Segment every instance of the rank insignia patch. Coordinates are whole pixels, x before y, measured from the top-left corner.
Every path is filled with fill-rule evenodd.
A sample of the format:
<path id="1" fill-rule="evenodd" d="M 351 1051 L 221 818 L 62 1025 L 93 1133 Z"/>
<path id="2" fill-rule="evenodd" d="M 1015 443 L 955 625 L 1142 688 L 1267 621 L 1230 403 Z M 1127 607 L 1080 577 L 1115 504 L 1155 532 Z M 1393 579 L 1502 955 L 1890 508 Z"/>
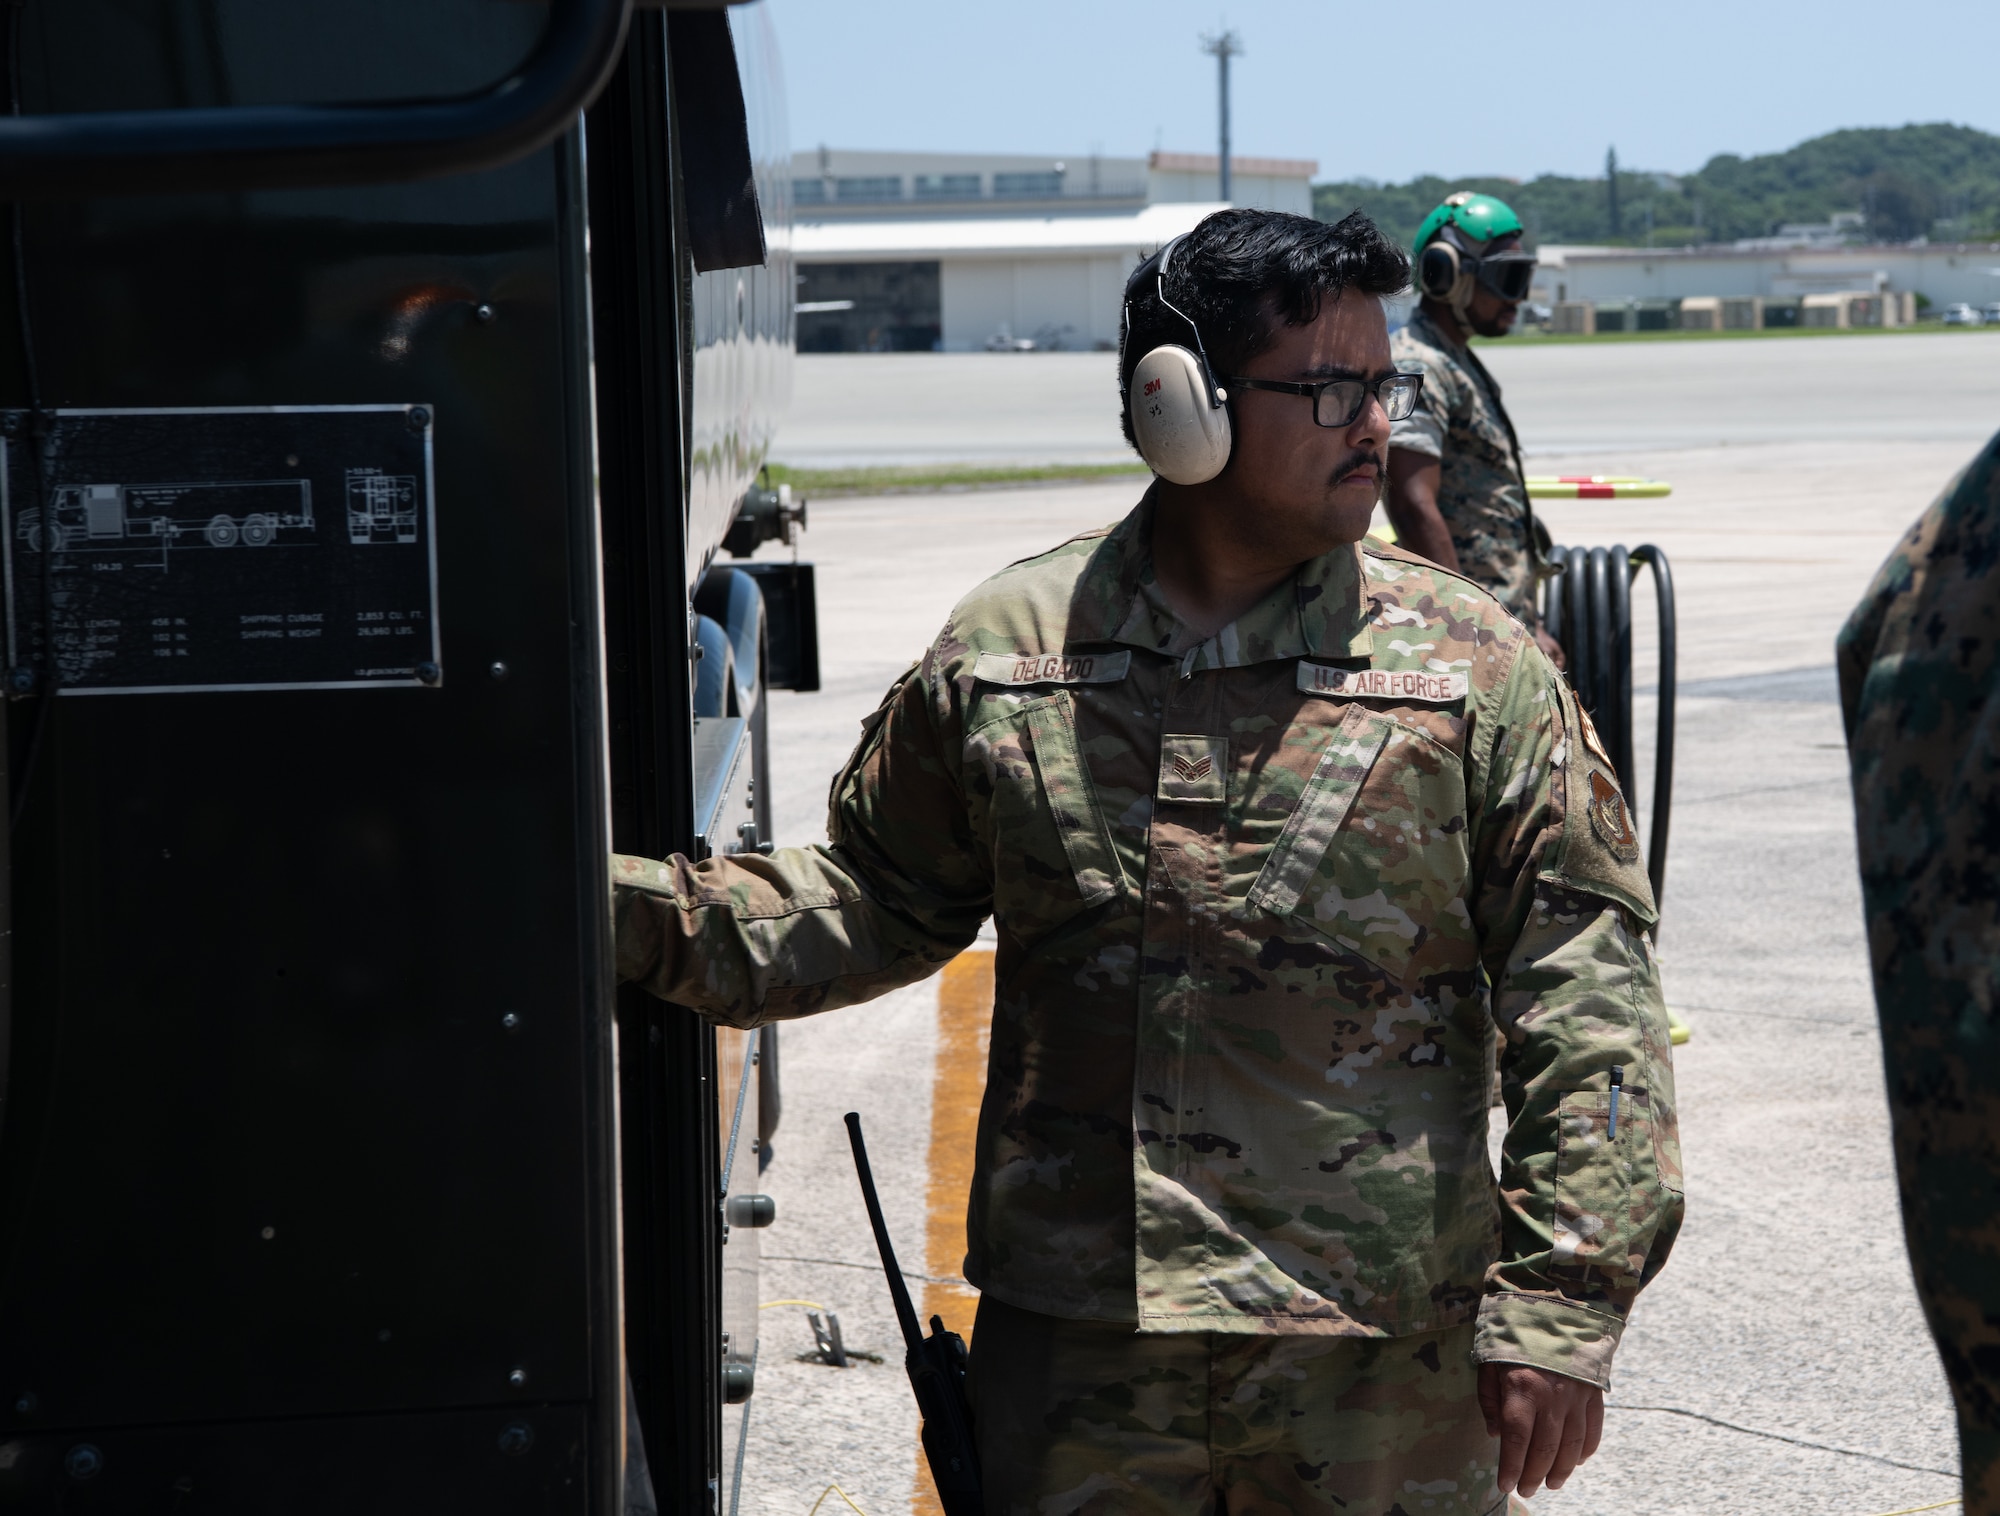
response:
<path id="1" fill-rule="evenodd" d="M 1588 809 L 1593 827 L 1614 856 L 1625 862 L 1635 861 L 1639 854 L 1639 845 L 1623 795 L 1617 783 L 1604 771 L 1593 768 L 1589 774 L 1590 800 Z"/>
<path id="2" fill-rule="evenodd" d="M 1224 739 L 1200 735 L 1168 735 L 1163 738 L 1156 800 L 1167 803 L 1217 805 L 1226 803 L 1225 773 L 1227 760 L 1227 745 Z"/>

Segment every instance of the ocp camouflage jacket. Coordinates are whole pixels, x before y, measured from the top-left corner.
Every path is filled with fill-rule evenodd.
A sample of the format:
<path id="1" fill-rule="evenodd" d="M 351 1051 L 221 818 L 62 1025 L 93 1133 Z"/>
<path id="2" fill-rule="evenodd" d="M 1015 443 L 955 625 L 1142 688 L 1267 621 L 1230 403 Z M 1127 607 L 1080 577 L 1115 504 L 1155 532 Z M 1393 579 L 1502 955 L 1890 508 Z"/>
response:
<path id="1" fill-rule="evenodd" d="M 967 1279 L 1013 1305 L 1059 1316 L 1136 1321 L 1139 1330 L 1397 1335 L 1479 1320 L 1479 1357 L 1535 1364 L 1603 1384 L 1627 1308 L 1667 1255 L 1682 1209 L 1668 1037 L 1648 928 L 1654 908 L 1618 783 L 1567 689 L 1518 623 L 1468 582 L 1375 543 L 1329 553 L 1213 638 L 1192 636 L 1152 583 L 1147 503 L 1118 524 L 1006 569 L 965 599 L 921 662 L 893 686 L 831 791 L 830 846 L 708 861 L 615 859 L 620 974 L 739 1027 L 843 1006 L 931 973 L 995 920 L 997 992 L 968 1223 Z M 1486 1144 L 1494 1017 L 1505 1032 L 1506 1147 L 1497 1187 Z M 1624 1079 L 1611 1131 L 1613 1066 Z"/>
<path id="2" fill-rule="evenodd" d="M 1391 426 L 1390 446 L 1439 458 L 1438 511 L 1449 532 L 1463 574 L 1492 593 L 1517 616 L 1530 611 L 1535 591 L 1532 511 L 1498 384 L 1468 348 L 1453 342 L 1420 308 L 1391 339 L 1392 357 L 1400 371 L 1423 373 L 1424 383 L 1414 413 Z"/>

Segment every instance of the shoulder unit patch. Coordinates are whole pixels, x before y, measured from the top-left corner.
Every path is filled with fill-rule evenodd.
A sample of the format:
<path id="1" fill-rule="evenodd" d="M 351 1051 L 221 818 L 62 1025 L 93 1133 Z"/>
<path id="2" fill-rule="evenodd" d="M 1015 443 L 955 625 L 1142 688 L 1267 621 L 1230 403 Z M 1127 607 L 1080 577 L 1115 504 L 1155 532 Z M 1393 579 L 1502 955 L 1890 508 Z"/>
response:
<path id="1" fill-rule="evenodd" d="M 1600 838 L 1615 857 L 1624 862 L 1635 862 L 1640 854 L 1638 840 L 1620 787 L 1606 770 L 1591 767 L 1588 778 L 1590 796 L 1588 808 L 1592 825 Z"/>

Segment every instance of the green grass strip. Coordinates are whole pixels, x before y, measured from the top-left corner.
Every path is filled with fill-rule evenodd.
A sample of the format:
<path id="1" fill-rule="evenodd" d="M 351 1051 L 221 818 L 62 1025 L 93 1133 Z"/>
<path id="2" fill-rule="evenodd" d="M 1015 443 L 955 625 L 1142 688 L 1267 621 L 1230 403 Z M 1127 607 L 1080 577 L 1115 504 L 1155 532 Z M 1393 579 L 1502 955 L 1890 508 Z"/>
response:
<path id="1" fill-rule="evenodd" d="M 954 465 L 807 469 L 772 463 L 766 471 L 770 485 L 790 484 L 795 492 L 809 499 L 867 495 L 990 489 L 1064 482 L 1090 482 L 1145 476 L 1149 470 L 1136 459 L 1130 463 L 1104 464 L 1056 464 L 1021 466 Z"/>

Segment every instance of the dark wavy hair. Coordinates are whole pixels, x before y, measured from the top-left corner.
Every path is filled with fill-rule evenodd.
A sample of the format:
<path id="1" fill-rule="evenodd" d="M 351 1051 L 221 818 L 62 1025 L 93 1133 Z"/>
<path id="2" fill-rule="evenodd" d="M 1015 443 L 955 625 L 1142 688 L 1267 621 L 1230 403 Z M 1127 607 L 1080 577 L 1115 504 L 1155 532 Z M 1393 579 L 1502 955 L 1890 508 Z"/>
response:
<path id="1" fill-rule="evenodd" d="M 1227 208 L 1206 217 L 1174 248 L 1165 282 L 1165 298 L 1194 321 L 1216 374 L 1234 373 L 1274 341 L 1279 325 L 1306 325 L 1317 319 L 1324 301 L 1351 290 L 1380 298 L 1406 290 L 1410 276 L 1409 257 L 1358 210 L 1333 225 L 1288 213 Z M 1161 306 L 1159 284 L 1150 277 L 1128 292 L 1128 322 L 1121 334 L 1119 382 L 1123 433 L 1136 446 L 1130 419 L 1129 392 L 1133 371 L 1146 352 L 1164 343 L 1188 344 L 1187 325 Z"/>

